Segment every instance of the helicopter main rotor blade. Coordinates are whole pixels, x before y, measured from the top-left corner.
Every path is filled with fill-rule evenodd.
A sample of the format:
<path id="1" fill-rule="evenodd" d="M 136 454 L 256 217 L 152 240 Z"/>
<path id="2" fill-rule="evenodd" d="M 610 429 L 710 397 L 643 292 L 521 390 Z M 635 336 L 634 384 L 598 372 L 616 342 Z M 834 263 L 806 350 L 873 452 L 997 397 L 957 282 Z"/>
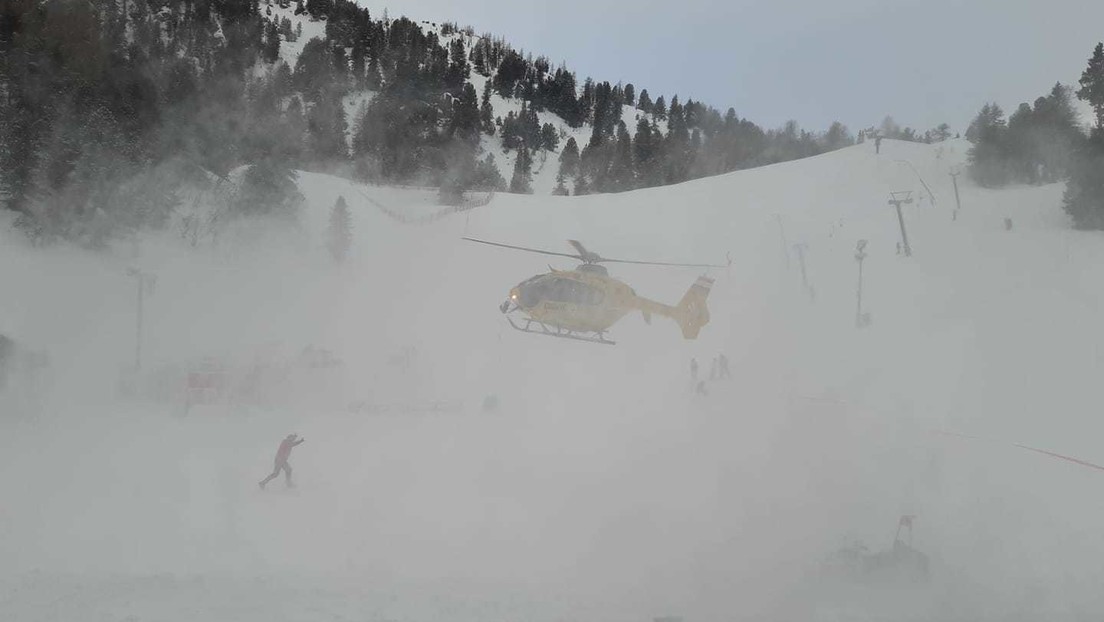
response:
<path id="1" fill-rule="evenodd" d="M 616 259 L 607 259 L 586 249 L 577 240 L 569 240 L 570 244 L 581 253 L 576 255 L 494 242 L 467 237 L 461 237 L 464 240 L 504 248 L 547 255 L 563 257 L 574 259 L 588 263 L 613 263 L 678 267 L 724 268 L 727 266 L 716 264 L 660 262 Z"/>
<path id="2" fill-rule="evenodd" d="M 579 253 L 579 257 L 588 262 L 593 262 L 602 261 L 599 254 L 588 251 L 578 240 L 568 240 L 568 243 Z"/>
<path id="3" fill-rule="evenodd" d="M 613 259 L 602 258 L 596 261 L 603 263 L 617 263 L 626 264 L 649 265 L 676 267 L 696 267 L 723 268 L 727 266 L 715 264 L 680 263 L 644 261 Z"/>
<path id="4" fill-rule="evenodd" d="M 461 239 L 478 243 L 499 247 L 510 249 L 547 255 L 565 257 L 578 260 L 585 260 L 581 256 L 532 248 L 493 242 L 467 237 L 462 237 Z"/>

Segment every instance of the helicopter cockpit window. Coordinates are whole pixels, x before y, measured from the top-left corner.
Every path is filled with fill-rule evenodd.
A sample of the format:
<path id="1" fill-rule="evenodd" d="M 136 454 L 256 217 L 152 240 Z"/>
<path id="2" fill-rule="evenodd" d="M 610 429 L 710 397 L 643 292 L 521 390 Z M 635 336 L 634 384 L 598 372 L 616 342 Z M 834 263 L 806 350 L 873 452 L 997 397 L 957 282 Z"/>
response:
<path id="1" fill-rule="evenodd" d="M 526 280 L 519 284 L 519 287 L 523 287 L 530 286 L 538 282 L 544 278 L 544 275 L 536 275 Z"/>
<path id="2" fill-rule="evenodd" d="M 569 303 L 579 305 L 597 305 L 603 297 L 601 291 L 587 284 L 570 279 L 557 279 L 550 284 L 545 297 L 551 301 Z"/>
<path id="3" fill-rule="evenodd" d="M 541 301 L 548 298 L 550 288 L 553 282 L 542 275 L 532 278 L 522 283 L 519 287 L 521 295 L 521 304 L 527 307 L 535 305 Z"/>
<path id="4" fill-rule="evenodd" d="M 547 293 L 547 298 L 552 301 L 559 302 L 569 302 L 571 293 L 572 286 L 574 282 L 568 279 L 559 278 L 551 281 Z"/>
<path id="5" fill-rule="evenodd" d="M 564 302 L 579 305 L 595 305 L 600 304 L 604 296 L 603 292 L 597 288 L 568 278 L 561 278 L 551 277 L 534 281 L 521 288 L 524 305 L 532 305 L 542 300 L 553 302 Z"/>

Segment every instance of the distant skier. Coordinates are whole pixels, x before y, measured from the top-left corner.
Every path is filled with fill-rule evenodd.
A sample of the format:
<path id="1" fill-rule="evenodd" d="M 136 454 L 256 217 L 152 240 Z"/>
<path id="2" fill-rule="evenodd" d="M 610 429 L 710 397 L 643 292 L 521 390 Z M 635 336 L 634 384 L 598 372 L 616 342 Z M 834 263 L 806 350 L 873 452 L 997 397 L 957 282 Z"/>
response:
<path id="1" fill-rule="evenodd" d="M 722 353 L 718 355 L 719 377 L 722 378 L 731 378 L 731 376 L 727 357 Z"/>
<path id="2" fill-rule="evenodd" d="M 875 139 L 876 154 L 880 154 L 880 148 L 882 140 L 882 136 L 877 136 Z"/>
<path id="3" fill-rule="evenodd" d="M 696 358 L 692 358 L 690 364 L 690 368 L 692 381 L 696 381 L 698 376 L 698 364 Z"/>
<path id="4" fill-rule="evenodd" d="M 263 490 L 266 484 L 279 475 L 280 471 L 284 471 L 287 487 L 293 487 L 292 476 L 292 469 L 288 461 L 291 452 L 294 447 L 304 442 L 305 439 L 299 438 L 294 433 L 288 435 L 281 443 L 275 456 L 273 472 L 259 483 L 259 487 Z"/>
<path id="5" fill-rule="evenodd" d="M 705 382 L 706 381 L 702 380 L 697 383 L 695 390 L 696 394 L 704 396 L 708 396 L 708 392 L 706 389 Z"/>

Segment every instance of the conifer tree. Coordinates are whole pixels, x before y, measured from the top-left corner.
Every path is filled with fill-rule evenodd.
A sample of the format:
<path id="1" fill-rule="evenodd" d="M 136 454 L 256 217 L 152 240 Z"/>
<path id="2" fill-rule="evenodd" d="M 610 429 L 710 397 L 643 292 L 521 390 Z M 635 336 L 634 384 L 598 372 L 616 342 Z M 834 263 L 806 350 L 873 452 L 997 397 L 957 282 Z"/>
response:
<path id="1" fill-rule="evenodd" d="M 1079 116 L 1073 104 L 1071 88 L 1056 82 L 1049 95 L 1036 99 L 1034 114 L 1037 126 L 1031 138 L 1037 155 L 1042 177 L 1040 181 L 1048 183 L 1058 181 L 1068 175 L 1076 152 L 1082 147 L 1085 137 L 1080 124 Z"/>
<path id="2" fill-rule="evenodd" d="M 451 128 L 451 133 L 464 140 L 471 142 L 478 141 L 481 129 L 481 122 L 480 113 L 477 103 L 477 96 L 474 86 L 470 83 L 465 83 L 459 98 L 454 101 Z"/>
<path id="3" fill-rule="evenodd" d="M 471 185 L 473 190 L 493 191 L 506 189 L 506 183 L 500 172 L 493 153 L 488 153 L 484 159 L 477 165 L 474 178 Z"/>
<path id="4" fill-rule="evenodd" d="M 688 125 L 684 115 L 684 107 L 680 104 L 678 96 L 676 94 L 672 99 L 667 116 L 668 126 L 668 135 L 674 135 L 677 140 L 681 142 L 688 141 L 689 137 Z"/>
<path id="5" fill-rule="evenodd" d="M 501 129 L 500 134 L 502 138 L 502 144 L 505 149 L 513 149 L 518 147 L 523 139 L 522 134 L 517 116 L 513 111 L 509 111 L 501 123 Z"/>
<path id="6" fill-rule="evenodd" d="M 845 125 L 838 121 L 832 123 L 824 137 L 824 145 L 825 149 L 830 151 L 842 148 L 854 144 L 854 141 Z"/>
<path id="7" fill-rule="evenodd" d="M 577 173 L 579 169 L 580 155 L 577 143 L 574 137 L 570 137 L 564 147 L 559 157 L 560 171 L 565 177 L 574 177 Z"/>
<path id="8" fill-rule="evenodd" d="M 691 133 L 687 150 L 687 163 L 685 168 L 686 172 L 685 174 L 688 179 L 694 179 L 699 178 L 707 174 L 707 168 L 703 160 L 703 141 L 700 128 L 694 128 Z"/>
<path id="9" fill-rule="evenodd" d="M 333 0 L 307 0 L 306 5 L 306 11 L 315 19 L 319 19 L 330 14 L 333 8 Z"/>
<path id="10" fill-rule="evenodd" d="M 1104 128 L 1104 43 L 1098 43 L 1093 52 L 1088 62 L 1088 67 L 1084 70 L 1079 82 L 1081 87 L 1077 92 L 1077 96 L 1090 105 L 1094 113 L 1097 128 Z"/>
<path id="11" fill-rule="evenodd" d="M 541 148 L 550 151 L 554 151 L 558 148 L 559 140 L 559 136 L 554 126 L 550 123 L 545 123 L 541 129 L 540 138 Z"/>
<path id="12" fill-rule="evenodd" d="M 321 161 L 335 159 L 345 159 L 348 155 L 345 134 L 347 127 L 346 115 L 339 94 L 331 90 L 319 97 L 307 114 L 307 128 L 311 150 L 315 158 Z"/>
<path id="13" fill-rule="evenodd" d="M 509 191 L 518 194 L 532 194 L 531 181 L 531 167 L 532 163 L 529 151 L 525 144 L 522 144 L 518 150 L 512 177 L 510 184 Z"/>
<path id="14" fill-rule="evenodd" d="M 278 28 L 274 22 L 267 22 L 264 30 L 265 36 L 263 55 L 264 60 L 269 63 L 274 63 L 279 59 L 280 41 L 280 37 Z"/>
<path id="15" fill-rule="evenodd" d="M 455 94 L 459 94 L 462 90 L 466 82 L 470 75 L 470 67 L 464 47 L 463 41 L 459 38 L 452 41 L 449 48 L 449 64 L 445 76 L 445 87 L 448 92 Z"/>
<path id="16" fill-rule="evenodd" d="M 234 214 L 242 216 L 273 216 L 281 218 L 294 218 L 304 198 L 299 192 L 295 182 L 297 175 L 281 158 L 273 156 L 264 158 L 249 166 L 243 174 L 239 192 L 234 203 Z"/>
<path id="17" fill-rule="evenodd" d="M 638 108 L 645 113 L 651 113 L 653 109 L 653 103 L 647 89 L 643 89 L 640 94 L 638 104 Z"/>
<path id="18" fill-rule="evenodd" d="M 1083 229 L 1104 230 L 1104 44 L 1098 44 L 1089 60 L 1088 67 L 1082 76 L 1077 96 L 1094 108 L 1095 123 L 1089 138 L 1078 145 L 1063 198 L 1063 208 L 1071 217 L 1076 228 Z"/>
<path id="19" fill-rule="evenodd" d="M 1079 229 L 1104 230 L 1104 129 L 1094 127 L 1091 137 L 1080 145 L 1071 169 L 1063 199 L 1063 209 L 1072 219 L 1074 226 Z"/>
<path id="20" fill-rule="evenodd" d="M 278 134 L 282 142 L 282 150 L 291 164 L 302 164 L 304 160 L 304 144 L 307 138 L 307 124 L 300 98 L 292 95 L 281 118 L 281 126 Z"/>
<path id="21" fill-rule="evenodd" d="M 350 69 L 353 80 L 354 87 L 359 88 L 363 88 L 365 81 L 367 47 L 362 41 L 358 40 L 353 46 L 350 58 Z"/>
<path id="22" fill-rule="evenodd" d="M 691 129 L 699 127 L 700 118 L 699 106 L 692 99 L 688 99 L 683 108 L 683 115 L 686 126 Z"/>
<path id="23" fill-rule="evenodd" d="M 579 110 L 578 119 L 581 124 L 589 121 L 593 121 L 595 98 L 595 83 L 589 76 L 584 82 L 583 89 L 577 103 Z"/>
<path id="24" fill-rule="evenodd" d="M 609 169 L 610 183 L 613 191 L 623 191 L 632 189 L 635 185 L 635 175 L 633 163 L 633 153 L 632 140 L 623 121 L 619 121 L 617 126 L 615 151 Z"/>
<path id="25" fill-rule="evenodd" d="M 590 194 L 590 188 L 585 175 L 581 172 L 576 175 L 574 185 L 574 196 L 580 196 Z"/>
<path id="26" fill-rule="evenodd" d="M 1030 105 L 1022 102 L 1015 112 L 1009 117 L 1005 141 L 1007 150 L 1008 172 L 1012 178 L 1021 179 L 1028 183 L 1036 183 L 1039 163 L 1038 146 L 1034 138 L 1039 123 L 1039 119 Z"/>
<path id="27" fill-rule="evenodd" d="M 369 59 L 365 77 L 365 86 L 370 90 L 377 91 L 381 88 L 382 82 L 382 77 L 378 55 L 372 55 Z"/>
<path id="28" fill-rule="evenodd" d="M 334 69 L 334 74 L 337 88 L 344 89 L 344 81 L 347 76 L 349 69 L 349 63 L 343 46 L 334 46 L 331 56 Z"/>
<path id="29" fill-rule="evenodd" d="M 637 123 L 636 132 L 633 143 L 635 159 L 638 177 L 641 185 L 646 186 L 656 185 L 659 181 L 657 171 L 657 165 L 660 136 L 654 135 L 650 124 L 647 119 L 642 117 Z"/>
<path id="30" fill-rule="evenodd" d="M 481 40 L 474 45 L 470 55 L 470 59 L 474 70 L 477 74 L 488 77 L 489 73 L 487 70 L 483 42 Z M 489 80 L 486 84 L 490 84 Z"/>
<path id="31" fill-rule="evenodd" d="M 352 240 L 351 214 L 343 196 L 339 196 L 331 210 L 327 232 L 327 247 L 331 255 L 336 262 L 342 262 L 347 258 Z"/>
<path id="32" fill-rule="evenodd" d="M 667 109 L 664 97 L 660 95 L 655 101 L 652 107 L 652 112 L 655 117 L 660 120 L 665 120 L 667 117 Z"/>
<path id="33" fill-rule="evenodd" d="M 516 88 L 525 77 L 528 70 L 528 63 L 516 51 L 508 50 L 500 63 L 492 80 L 494 88 L 502 98 L 514 97 Z"/>
<path id="34" fill-rule="evenodd" d="M 967 137 L 974 145 L 969 151 L 970 175 L 979 185 L 990 187 L 1001 186 L 1008 181 L 1007 156 L 1007 127 L 1003 111 L 998 104 L 993 103 L 984 105 L 967 130 Z"/>
<path id="35" fill-rule="evenodd" d="M 493 136 L 495 133 L 495 125 L 493 115 L 493 107 L 490 102 L 491 86 L 489 79 L 485 84 L 480 107 L 480 122 L 482 132 Z"/>
<path id="36" fill-rule="evenodd" d="M 569 192 L 565 184 L 565 175 L 562 171 L 557 174 L 556 181 L 556 185 L 551 193 L 556 196 L 568 196 Z"/>
<path id="37" fill-rule="evenodd" d="M 535 108 L 523 101 L 522 110 L 519 116 L 519 120 L 521 124 L 521 134 L 527 146 L 531 146 L 534 149 L 539 150 L 542 144 L 541 135 L 541 128 Z"/>
<path id="38" fill-rule="evenodd" d="M 333 86 L 335 71 L 332 52 L 327 44 L 321 39 L 315 38 L 306 43 L 296 62 L 293 74 L 295 87 L 301 91 L 308 101 L 313 101 L 326 90 Z"/>

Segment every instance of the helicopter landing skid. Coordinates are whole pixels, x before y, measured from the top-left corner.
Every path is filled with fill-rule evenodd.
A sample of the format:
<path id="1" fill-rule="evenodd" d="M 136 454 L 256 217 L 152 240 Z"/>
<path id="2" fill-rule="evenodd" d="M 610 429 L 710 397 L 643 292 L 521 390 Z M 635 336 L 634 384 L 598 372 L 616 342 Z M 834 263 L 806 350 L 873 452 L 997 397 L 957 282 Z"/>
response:
<path id="1" fill-rule="evenodd" d="M 524 326 L 520 326 L 514 322 L 511 318 L 507 317 L 509 324 L 516 330 L 523 332 L 545 336 L 609 345 L 615 345 L 617 342 L 606 339 L 602 333 L 593 333 L 593 336 L 587 334 L 556 327 L 550 327 L 543 323 L 527 319 L 524 322 Z"/>

